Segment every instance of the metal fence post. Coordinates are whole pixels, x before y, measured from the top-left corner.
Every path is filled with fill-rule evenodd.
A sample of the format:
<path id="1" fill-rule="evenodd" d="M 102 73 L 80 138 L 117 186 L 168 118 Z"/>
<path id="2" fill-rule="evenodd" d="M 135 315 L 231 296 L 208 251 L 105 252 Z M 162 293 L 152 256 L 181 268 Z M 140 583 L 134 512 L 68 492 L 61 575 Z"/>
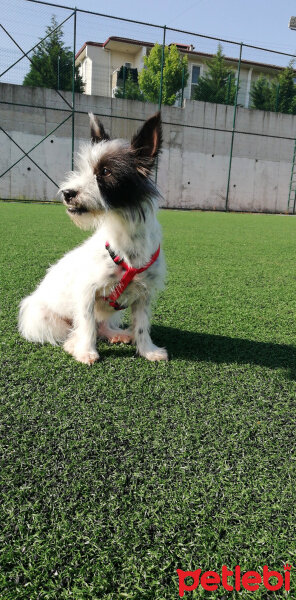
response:
<path id="1" fill-rule="evenodd" d="M 163 39 L 162 50 L 161 65 L 160 82 L 159 101 L 159 109 L 160 109 L 162 104 L 163 90 L 163 79 L 164 61 L 165 51 L 166 31 L 166 24 L 163 29 Z"/>
<path id="2" fill-rule="evenodd" d="M 182 74 L 182 81 L 181 98 L 180 107 L 183 107 L 184 93 L 184 86 L 185 72 L 185 68 L 183 65 Z"/>
<path id="3" fill-rule="evenodd" d="M 228 106 L 230 99 L 231 84 L 232 80 L 232 74 L 230 73 L 228 77 L 228 83 L 227 90 L 226 103 Z"/>
<path id="4" fill-rule="evenodd" d="M 60 55 L 58 55 L 58 60 L 57 65 L 58 71 L 57 78 L 58 76 L 57 88 L 59 91 L 60 87 Z"/>
<path id="5" fill-rule="evenodd" d="M 74 160 L 75 138 L 75 67 L 76 45 L 76 38 L 77 16 L 77 10 L 75 6 L 74 13 L 74 22 L 73 27 L 74 31 L 73 40 L 73 54 L 72 77 L 72 146 L 71 161 L 71 165 L 72 171 L 74 168 Z"/>
<path id="6" fill-rule="evenodd" d="M 225 210 L 228 211 L 229 201 L 229 194 L 230 182 L 232 162 L 233 147 L 236 121 L 238 92 L 239 90 L 240 71 L 242 54 L 243 43 L 240 44 L 240 49 L 238 67 L 237 78 L 235 98 L 234 109 L 233 120 L 232 131 L 231 142 L 229 162 L 228 175 L 227 186 L 226 197 Z"/>
<path id="7" fill-rule="evenodd" d="M 158 104 L 159 110 L 161 110 L 163 94 L 163 77 L 164 63 L 165 51 L 166 31 L 166 24 L 163 28 L 163 39 L 162 48 L 161 63 L 160 84 L 159 96 L 159 100 Z M 155 166 L 155 184 L 157 184 L 158 172 L 158 157 L 156 157 Z"/>
<path id="8" fill-rule="evenodd" d="M 275 108 L 275 112 L 278 112 L 279 104 L 279 98 L 280 88 L 280 84 L 277 85 L 276 95 Z"/>
<path id="9" fill-rule="evenodd" d="M 126 66 L 123 66 L 123 98 L 125 98 L 126 84 Z"/>
<path id="10" fill-rule="evenodd" d="M 295 213 L 296 193 L 295 184 L 296 183 L 294 179 L 295 175 L 294 171 L 295 167 L 296 151 L 296 140 L 295 138 L 293 151 L 292 166 L 290 179 L 289 192 L 287 208 L 287 212 L 290 213 L 291 195 L 293 192 L 293 207 L 292 214 L 296 214 Z M 293 187 L 293 183 L 294 185 L 294 190 Z"/>

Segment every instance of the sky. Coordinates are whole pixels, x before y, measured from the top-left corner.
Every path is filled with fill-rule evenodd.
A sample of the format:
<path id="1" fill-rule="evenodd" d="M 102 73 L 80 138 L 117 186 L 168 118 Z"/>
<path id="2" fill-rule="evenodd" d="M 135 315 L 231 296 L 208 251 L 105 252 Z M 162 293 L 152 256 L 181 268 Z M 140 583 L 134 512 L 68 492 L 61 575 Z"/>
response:
<path id="1" fill-rule="evenodd" d="M 108 0 L 107 4 L 94 0 L 76 0 L 76 7 L 89 10 L 173 27 L 204 34 L 267 47 L 294 53 L 296 49 L 296 33 L 288 29 L 288 23 L 291 15 L 296 14 L 296 4 L 294 0 L 185 0 L 149 0 L 145 2 L 136 2 L 132 0 Z M 62 2 L 63 4 L 73 6 L 70 2 Z"/>
<path id="2" fill-rule="evenodd" d="M 288 27 L 290 16 L 296 15 L 296 0 L 189 0 L 151 0 L 139 2 L 132 0 L 108 0 L 108 3 L 97 0 L 59 0 L 62 5 L 70 7 L 74 4 L 78 8 L 116 17 L 137 20 L 187 31 L 276 50 L 280 52 L 296 55 L 296 31 L 291 31 Z M 0 74 L 22 55 L 15 42 L 26 52 L 34 46 L 44 34 L 51 17 L 54 13 L 59 23 L 71 15 L 71 11 L 41 5 L 24 0 L 1 1 L 1 22 L 7 31 L 0 30 Z M 145 41 L 162 42 L 162 29 L 129 23 L 123 21 L 78 13 L 77 18 L 77 29 L 76 50 L 86 41 L 104 42 L 111 34 Z M 186 43 L 193 44 L 196 50 L 215 54 L 218 41 L 195 36 L 188 33 L 184 34 L 168 30 L 165 42 Z M 270 64 L 287 65 L 290 60 L 288 56 L 244 48 L 242 58 Z M 21 83 L 24 75 L 28 70 L 30 62 L 24 59 L 2 77 L 1 81 Z M 65 43 L 69 46 L 73 46 L 73 16 L 63 26 Z M 238 57 L 239 45 L 222 43 L 223 51 L 226 56 Z M 6 32 L 14 38 L 14 43 Z"/>

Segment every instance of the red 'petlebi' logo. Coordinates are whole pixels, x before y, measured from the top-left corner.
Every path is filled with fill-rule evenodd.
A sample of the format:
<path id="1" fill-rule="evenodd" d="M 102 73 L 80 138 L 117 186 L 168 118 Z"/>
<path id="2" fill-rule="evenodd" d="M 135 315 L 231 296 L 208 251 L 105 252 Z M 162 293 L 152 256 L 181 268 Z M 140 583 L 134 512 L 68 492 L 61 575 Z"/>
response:
<path id="1" fill-rule="evenodd" d="M 248 571 L 242 574 L 239 564 L 232 571 L 225 565 L 222 566 L 221 575 L 215 571 L 206 571 L 202 573 L 200 568 L 194 571 L 185 571 L 177 569 L 179 581 L 179 596 L 183 597 L 185 592 L 191 592 L 196 589 L 200 584 L 205 591 L 216 591 L 220 585 L 227 591 L 240 591 L 242 588 L 250 592 L 258 590 L 259 586 L 263 584 L 266 589 L 270 591 L 276 591 L 284 587 L 285 591 L 290 591 L 290 575 L 291 565 L 285 563 L 284 567 L 284 576 L 279 571 L 269 570 L 267 565 L 263 565 L 263 575 L 256 571 Z M 192 583 L 186 583 L 186 578 L 194 579 Z M 269 582 L 272 577 L 274 582 Z"/>

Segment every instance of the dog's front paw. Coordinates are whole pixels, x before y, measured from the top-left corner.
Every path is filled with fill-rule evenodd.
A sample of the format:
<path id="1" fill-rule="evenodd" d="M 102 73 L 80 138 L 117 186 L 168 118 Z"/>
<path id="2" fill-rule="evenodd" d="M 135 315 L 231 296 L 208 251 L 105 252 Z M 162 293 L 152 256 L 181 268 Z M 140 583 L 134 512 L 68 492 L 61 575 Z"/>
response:
<path id="1" fill-rule="evenodd" d="M 165 348 L 160 348 L 156 347 L 151 351 L 149 351 L 143 356 L 150 361 L 158 361 L 162 360 L 167 361 L 168 359 L 168 354 Z"/>
<path id="2" fill-rule="evenodd" d="M 89 351 L 91 352 L 77 353 L 73 354 L 77 361 L 86 364 L 91 365 L 95 363 L 95 362 L 99 360 L 99 354 L 95 351 Z"/>
<path id="3" fill-rule="evenodd" d="M 83 349 L 77 345 L 77 339 L 75 345 L 75 340 L 74 335 L 73 337 L 69 337 L 66 341 L 63 346 L 65 351 L 70 354 L 79 362 L 90 365 L 99 360 L 99 355 L 96 350 L 88 350 Z"/>

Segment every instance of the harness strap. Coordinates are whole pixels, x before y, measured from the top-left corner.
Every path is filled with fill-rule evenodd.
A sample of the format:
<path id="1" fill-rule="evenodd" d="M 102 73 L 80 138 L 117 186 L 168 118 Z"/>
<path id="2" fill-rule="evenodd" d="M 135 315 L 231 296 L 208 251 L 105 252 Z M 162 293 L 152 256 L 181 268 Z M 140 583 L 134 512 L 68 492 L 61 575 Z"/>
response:
<path id="1" fill-rule="evenodd" d="M 123 274 L 121 279 L 108 297 L 103 297 L 104 300 L 108 302 L 110 306 L 117 310 L 121 310 L 127 307 L 119 305 L 117 301 L 119 297 L 125 290 L 129 284 L 134 278 L 138 274 L 143 272 L 149 268 L 157 259 L 160 253 L 160 244 L 156 252 L 152 256 L 149 262 L 144 266 L 140 268 L 129 267 L 125 261 L 117 255 L 115 253 L 110 247 L 109 242 L 106 242 L 105 247 L 109 253 L 110 256 L 115 263 L 123 268 L 125 272 Z"/>

